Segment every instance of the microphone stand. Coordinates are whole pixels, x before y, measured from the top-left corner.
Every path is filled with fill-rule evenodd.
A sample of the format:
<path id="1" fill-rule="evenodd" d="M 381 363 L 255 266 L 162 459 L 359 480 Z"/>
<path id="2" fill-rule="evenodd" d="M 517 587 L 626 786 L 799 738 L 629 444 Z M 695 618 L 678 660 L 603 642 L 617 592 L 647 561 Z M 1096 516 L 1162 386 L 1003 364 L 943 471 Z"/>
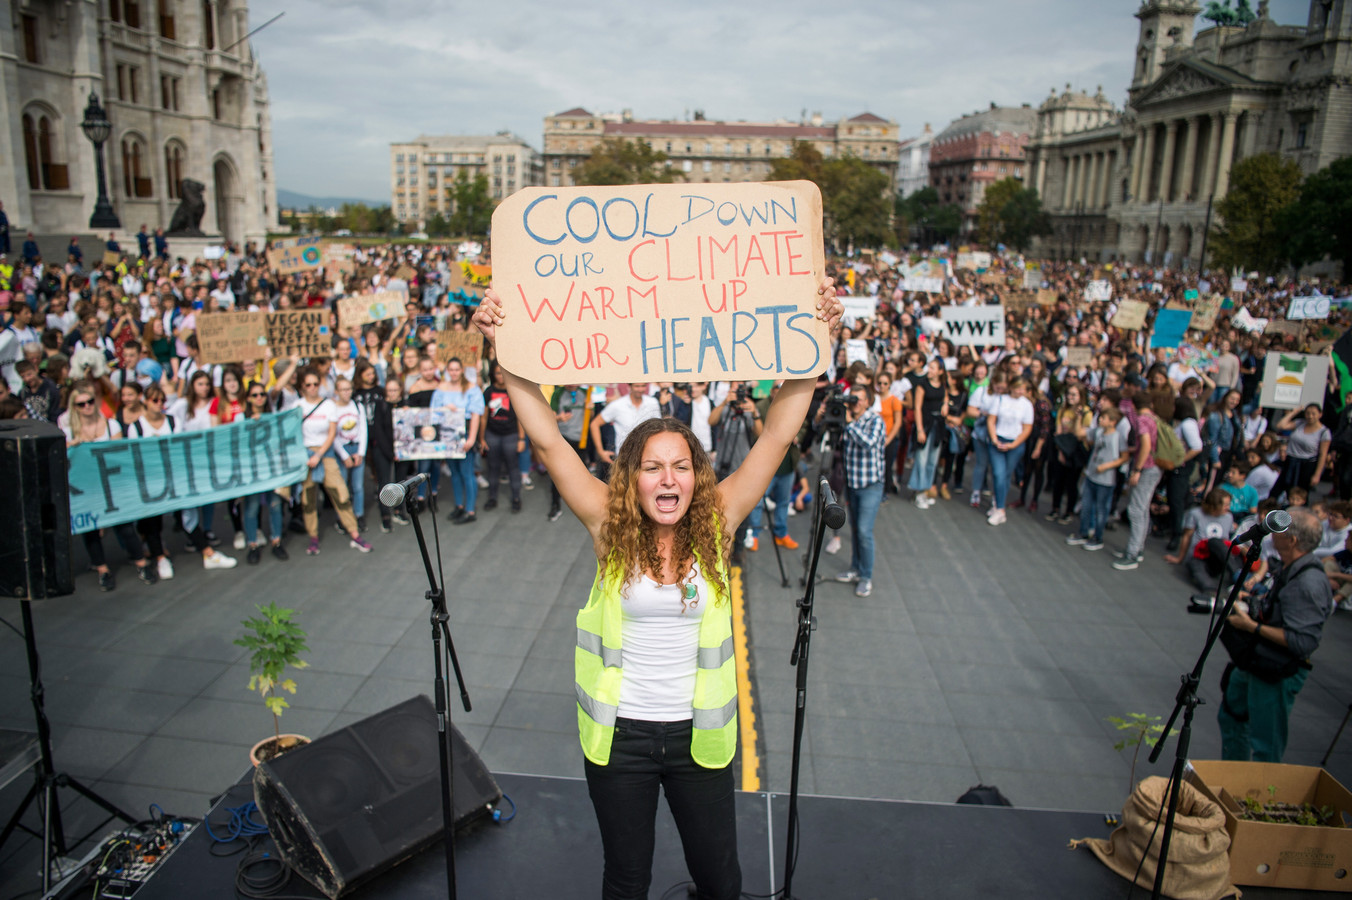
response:
<path id="1" fill-rule="evenodd" d="M 456 900 L 456 888 L 454 840 L 454 815 L 452 798 L 454 769 L 442 641 L 445 640 L 445 653 L 456 678 L 465 712 L 471 711 L 472 707 L 449 631 L 445 594 L 434 572 L 419 517 L 424 501 L 412 493 L 405 502 L 415 533 L 429 585 L 425 596 L 431 603 L 430 621 L 434 653 L 434 692 L 440 754 L 441 793 L 446 862 L 447 894 L 449 900 Z M 437 523 L 434 515 L 432 519 L 438 559 L 438 572 L 444 585 Z"/>
<path id="2" fill-rule="evenodd" d="M 782 888 L 784 900 L 792 900 L 791 886 L 797 855 L 798 812 L 797 808 L 802 738 L 805 725 L 805 708 L 809 651 L 812 631 L 817 627 L 813 610 L 815 599 L 816 573 L 826 527 L 829 523 L 834 531 L 844 523 L 844 511 L 836 502 L 825 475 L 819 478 L 819 488 L 814 509 L 813 527 L 808 553 L 808 571 L 805 581 L 805 592 L 798 604 L 798 629 L 789 664 L 796 666 L 795 710 L 788 817 L 786 838 L 784 883 Z"/>
<path id="3" fill-rule="evenodd" d="M 1181 779 L 1188 755 L 1193 717 L 1196 707 L 1204 702 L 1197 694 L 1201 674 L 1211 650 L 1234 607 L 1242 587 L 1245 575 L 1257 561 L 1261 551 L 1261 536 L 1251 541 L 1244 563 L 1219 616 L 1209 621 L 1207 638 L 1192 670 L 1182 676 L 1173 711 L 1148 758 L 1152 764 L 1157 761 L 1179 713 L 1183 713 L 1170 779 L 1166 819 L 1161 841 L 1151 897 L 1156 900 L 1161 897 L 1169 848 L 1174 826 L 1181 786 Z M 1227 570 L 1223 568 L 1215 599 L 1219 600 Z"/>

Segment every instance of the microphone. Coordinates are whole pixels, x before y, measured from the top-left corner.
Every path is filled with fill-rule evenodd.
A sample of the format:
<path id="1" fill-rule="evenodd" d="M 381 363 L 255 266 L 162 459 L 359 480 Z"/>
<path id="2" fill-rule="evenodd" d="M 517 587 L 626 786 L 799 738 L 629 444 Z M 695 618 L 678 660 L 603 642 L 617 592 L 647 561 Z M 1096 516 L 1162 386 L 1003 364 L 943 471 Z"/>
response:
<path id="1" fill-rule="evenodd" d="M 400 482 L 386 484 L 379 492 L 379 501 L 388 508 L 395 508 L 403 504 L 409 491 L 415 487 L 429 480 L 429 475 L 425 473 L 418 473 Z"/>
<path id="2" fill-rule="evenodd" d="M 835 531 L 839 529 L 846 523 L 846 513 L 843 507 L 839 505 L 826 477 L 820 477 L 819 490 L 824 503 L 823 517 L 826 525 Z"/>
<path id="3" fill-rule="evenodd" d="M 1238 544 L 1261 540 L 1265 535 L 1283 533 L 1288 530 L 1292 522 L 1291 514 L 1285 510 L 1278 509 L 1271 511 L 1262 519 L 1242 535 L 1234 539 L 1233 543 Z"/>

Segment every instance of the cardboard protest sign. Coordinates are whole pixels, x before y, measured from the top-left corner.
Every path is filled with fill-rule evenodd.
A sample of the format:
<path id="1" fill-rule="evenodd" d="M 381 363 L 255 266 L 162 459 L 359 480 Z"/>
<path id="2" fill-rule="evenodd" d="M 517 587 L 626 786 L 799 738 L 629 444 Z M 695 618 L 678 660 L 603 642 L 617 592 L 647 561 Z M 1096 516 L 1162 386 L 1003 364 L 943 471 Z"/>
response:
<path id="1" fill-rule="evenodd" d="M 466 423 L 464 410 L 456 407 L 426 408 L 409 407 L 392 409 L 395 455 L 397 461 L 428 459 L 461 459 L 465 457 Z"/>
<path id="2" fill-rule="evenodd" d="M 1089 347 L 1067 347 L 1066 365 L 1072 368 L 1080 368 L 1087 367 L 1091 363 L 1094 353 L 1093 348 Z"/>
<path id="3" fill-rule="evenodd" d="M 1178 347 L 1187 329 L 1192 316 L 1192 311 L 1187 309 L 1172 309 L 1166 308 L 1157 314 L 1154 323 L 1154 328 L 1150 343 L 1151 348 L 1163 347 L 1168 348 Z"/>
<path id="4" fill-rule="evenodd" d="M 483 341 L 482 335 L 476 331 L 441 331 L 436 334 L 436 359 L 438 366 L 443 366 L 453 358 L 458 359 L 465 368 L 478 368 L 482 357 Z"/>
<path id="5" fill-rule="evenodd" d="M 869 354 L 868 343 L 865 339 L 850 339 L 845 342 L 846 350 L 847 364 L 852 364 L 855 362 L 869 363 Z"/>
<path id="6" fill-rule="evenodd" d="M 1246 280 L 1242 278 L 1232 278 L 1230 284 L 1230 289 L 1232 293 L 1246 293 L 1248 285 Z"/>
<path id="7" fill-rule="evenodd" d="M 1301 323 L 1278 319 L 1267 322 L 1265 328 L 1263 329 L 1265 334 L 1283 334 L 1295 337 L 1299 337 L 1303 334 L 1304 330 Z"/>
<path id="8" fill-rule="evenodd" d="M 329 326 L 329 310 L 319 309 L 287 310 L 267 314 L 267 339 L 274 356 L 283 357 L 296 353 L 303 357 L 314 357 L 329 356 L 332 352 L 331 330 Z"/>
<path id="9" fill-rule="evenodd" d="M 466 277 L 474 283 L 486 287 L 491 285 L 492 281 L 492 266 L 473 263 L 465 263 Z"/>
<path id="10" fill-rule="evenodd" d="M 300 409 L 248 419 L 239 416 L 229 425 L 193 432 L 180 432 L 164 436 L 77 445 L 68 452 L 71 531 L 77 534 L 187 508 L 203 506 L 296 483 L 305 478 L 308 453 L 302 442 Z"/>
<path id="11" fill-rule="evenodd" d="M 1005 336 L 1005 312 L 1002 306 L 944 306 L 939 309 L 943 325 L 943 335 L 949 338 L 957 346 L 978 346 L 1003 345 Z"/>
<path id="12" fill-rule="evenodd" d="M 929 260 L 922 260 L 912 265 L 901 266 L 900 270 L 902 275 L 901 288 L 906 291 L 929 293 L 942 293 L 946 274 L 942 264 Z"/>
<path id="13" fill-rule="evenodd" d="M 1190 328 L 1205 332 L 1213 328 L 1221 307 L 1223 297 L 1217 294 L 1213 294 L 1206 298 L 1198 301 L 1193 306 L 1194 313 L 1190 324 Z"/>
<path id="14" fill-rule="evenodd" d="M 1105 302 L 1111 300 L 1112 296 L 1112 286 L 1110 281 L 1104 279 L 1090 281 L 1086 286 L 1084 294 L 1084 300 L 1092 302 Z"/>
<path id="15" fill-rule="evenodd" d="M 870 320 L 875 317 L 877 309 L 877 297 L 865 294 L 861 295 L 846 295 L 842 300 L 845 310 L 842 316 L 842 322 L 846 324 L 856 323 L 862 320 Z"/>
<path id="16" fill-rule="evenodd" d="M 975 254 L 968 251 L 960 251 L 957 255 L 955 263 L 955 268 L 974 271 L 978 268 L 975 259 Z"/>
<path id="17" fill-rule="evenodd" d="M 507 313 L 498 344 L 499 361 L 510 371 L 541 383 L 724 380 L 753 380 L 811 375 L 824 369 L 830 349 L 827 328 L 816 316 L 817 288 L 824 271 L 821 193 L 811 182 L 793 182 L 555 188 L 524 188 L 503 201 L 493 214 L 493 279 Z"/>
<path id="18" fill-rule="evenodd" d="M 981 251 L 974 251 L 971 255 L 976 269 L 979 271 L 987 269 L 991 267 L 993 261 L 992 256 L 989 252 Z"/>
<path id="19" fill-rule="evenodd" d="M 1031 265 L 1025 271 L 1023 277 L 1023 288 L 1035 290 L 1040 288 L 1042 283 L 1042 273 L 1040 268 Z"/>
<path id="20" fill-rule="evenodd" d="M 371 294 L 363 294 L 343 297 L 338 300 L 339 325 L 344 329 L 363 326 L 381 320 L 404 317 L 408 295 L 401 291 L 379 291 Z"/>
<path id="21" fill-rule="evenodd" d="M 1049 307 L 1057 305 L 1058 300 L 1058 295 L 1055 290 L 1038 288 L 1036 294 L 1036 301 L 1039 306 L 1045 306 Z"/>
<path id="22" fill-rule="evenodd" d="M 986 271 L 980 275 L 979 280 L 981 284 L 996 286 L 1002 286 L 1006 284 L 1006 277 L 1003 273 Z"/>
<path id="23" fill-rule="evenodd" d="M 1150 307 L 1146 302 L 1142 301 L 1126 299 L 1122 300 L 1110 324 L 1125 331 L 1136 331 L 1144 328 L 1146 317 Z"/>
<path id="24" fill-rule="evenodd" d="M 102 265 L 107 266 L 117 266 L 121 261 L 121 254 L 114 251 L 105 251 L 102 258 Z"/>
<path id="25" fill-rule="evenodd" d="M 196 318 L 196 334 L 203 362 L 210 364 L 251 361 L 266 358 L 268 345 L 266 314 L 262 312 L 235 312 L 204 315 L 199 314 Z"/>
<path id="26" fill-rule="evenodd" d="M 1293 297 L 1290 302 L 1286 318 L 1290 320 L 1313 319 L 1328 319 L 1331 307 L 1332 298 L 1327 296 L 1316 295 L 1304 297 Z"/>
<path id="27" fill-rule="evenodd" d="M 1323 405 L 1329 361 L 1326 356 L 1279 352 L 1270 352 L 1266 358 L 1261 388 L 1260 405 L 1264 407 L 1294 409 L 1313 403 Z"/>
<path id="28" fill-rule="evenodd" d="M 394 273 L 394 278 L 403 281 L 409 281 L 417 277 L 417 270 L 411 266 L 405 264 L 399 266 Z"/>
<path id="29" fill-rule="evenodd" d="M 314 269 L 323 265 L 324 257 L 321 238 L 317 236 L 286 239 L 274 242 L 268 253 L 268 259 L 276 270 L 284 274 L 290 274 Z"/>

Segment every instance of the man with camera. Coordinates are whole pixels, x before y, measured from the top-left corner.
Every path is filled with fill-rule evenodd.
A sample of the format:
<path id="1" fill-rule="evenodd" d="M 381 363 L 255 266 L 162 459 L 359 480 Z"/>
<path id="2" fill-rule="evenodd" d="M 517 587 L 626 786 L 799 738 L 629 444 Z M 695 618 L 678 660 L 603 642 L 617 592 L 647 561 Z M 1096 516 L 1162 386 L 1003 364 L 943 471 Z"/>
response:
<path id="1" fill-rule="evenodd" d="M 716 450 L 715 470 L 720 481 L 737 469 L 748 455 L 752 446 L 763 430 L 762 412 L 751 397 L 751 382 L 733 384 L 723 402 L 713 409 L 709 417 L 710 426 L 722 426 Z M 763 515 L 762 508 L 760 503 L 738 528 L 734 538 L 734 556 L 740 556 L 741 546 L 753 551 L 758 549 L 756 527 Z"/>
<path id="2" fill-rule="evenodd" d="M 1287 741 L 1291 708 L 1310 671 L 1309 656 L 1317 649 L 1332 606 L 1332 592 L 1320 561 L 1312 553 L 1323 537 L 1320 520 L 1308 510 L 1291 508 L 1291 527 L 1270 537 L 1282 565 L 1267 590 L 1250 595 L 1247 605 L 1236 604 L 1235 610 L 1227 619 L 1221 637 L 1232 659 L 1222 678 L 1223 698 L 1218 717 L 1222 740 L 1222 759 L 1281 763 Z"/>
<path id="3" fill-rule="evenodd" d="M 836 581 L 856 584 L 855 596 L 866 597 L 871 593 L 874 556 L 874 524 L 883 498 L 886 432 L 882 418 L 873 408 L 875 395 L 871 385 L 857 385 L 843 398 L 845 421 L 843 441 L 848 509 L 852 543 L 851 554 L 851 568 L 837 576 Z"/>

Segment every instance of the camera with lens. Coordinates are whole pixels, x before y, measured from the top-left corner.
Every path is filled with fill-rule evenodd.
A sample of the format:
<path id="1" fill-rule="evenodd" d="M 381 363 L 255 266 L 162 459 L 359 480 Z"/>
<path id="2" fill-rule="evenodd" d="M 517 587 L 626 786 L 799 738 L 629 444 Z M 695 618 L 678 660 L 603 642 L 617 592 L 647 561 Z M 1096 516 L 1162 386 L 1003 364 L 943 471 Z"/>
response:
<path id="1" fill-rule="evenodd" d="M 745 402 L 748 398 L 748 391 L 745 385 L 740 385 L 736 388 L 735 401 L 739 406 Z"/>
<path id="2" fill-rule="evenodd" d="M 823 426 L 828 427 L 841 427 L 845 425 L 847 409 L 852 409 L 859 400 L 858 396 L 838 386 L 834 386 L 824 400 L 825 411 L 823 415 Z"/>

